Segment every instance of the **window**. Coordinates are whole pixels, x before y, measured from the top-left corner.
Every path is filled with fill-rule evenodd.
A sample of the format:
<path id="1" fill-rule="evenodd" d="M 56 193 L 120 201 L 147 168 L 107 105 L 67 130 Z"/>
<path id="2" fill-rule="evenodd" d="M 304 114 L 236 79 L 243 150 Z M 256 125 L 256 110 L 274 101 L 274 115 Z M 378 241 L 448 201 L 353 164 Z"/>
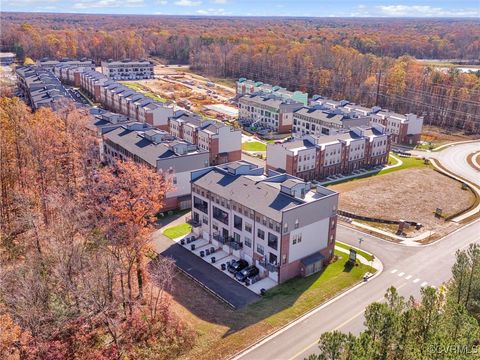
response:
<path id="1" fill-rule="evenodd" d="M 242 230 L 242 218 L 236 215 L 234 215 L 234 227 L 239 230 Z"/>
<path id="2" fill-rule="evenodd" d="M 203 224 L 209 225 L 208 224 L 208 217 L 207 216 L 203 216 L 202 219 Z"/>
<path id="3" fill-rule="evenodd" d="M 299 227 L 299 221 L 297 218 L 295 221 L 295 229 L 298 229 Z"/>
<path id="4" fill-rule="evenodd" d="M 213 224 L 212 227 L 213 229 L 218 231 L 218 226 L 215 224 Z"/>
<path id="5" fill-rule="evenodd" d="M 288 232 L 288 225 L 289 224 L 285 223 L 284 224 L 283 232 L 286 233 Z"/>
<path id="6" fill-rule="evenodd" d="M 249 232 L 247 233 L 252 233 L 252 225 L 248 223 L 245 223 L 245 231 Z"/>
<path id="7" fill-rule="evenodd" d="M 302 235 L 300 234 L 295 234 L 297 235 L 293 235 L 292 240 L 292 244 L 294 245 L 300 243 L 302 240 Z"/>
<path id="8" fill-rule="evenodd" d="M 262 245 L 258 244 L 257 245 L 257 253 L 260 253 L 258 254 L 264 255 L 264 247 Z"/>
<path id="9" fill-rule="evenodd" d="M 268 234 L 268 246 L 276 250 L 277 250 L 278 246 L 278 237 L 276 235 L 269 233 Z"/>
<path id="10" fill-rule="evenodd" d="M 246 244 L 244 245 L 250 248 L 252 247 L 252 240 L 250 239 L 251 238 L 245 237 L 244 243 Z"/>
<path id="11" fill-rule="evenodd" d="M 195 196 L 194 197 L 194 208 L 201 211 L 206 214 L 208 214 L 208 203 L 205 201 Z"/>
<path id="12" fill-rule="evenodd" d="M 257 229 L 257 235 L 259 238 L 264 240 L 265 238 L 265 232 L 263 230 L 259 229 Z"/>
<path id="13" fill-rule="evenodd" d="M 213 216 L 215 219 L 220 221 L 226 225 L 228 225 L 228 213 L 220 209 L 215 206 L 213 206 Z"/>
<path id="14" fill-rule="evenodd" d="M 277 256 L 275 254 L 269 253 L 269 263 L 276 265 L 277 265 Z"/>

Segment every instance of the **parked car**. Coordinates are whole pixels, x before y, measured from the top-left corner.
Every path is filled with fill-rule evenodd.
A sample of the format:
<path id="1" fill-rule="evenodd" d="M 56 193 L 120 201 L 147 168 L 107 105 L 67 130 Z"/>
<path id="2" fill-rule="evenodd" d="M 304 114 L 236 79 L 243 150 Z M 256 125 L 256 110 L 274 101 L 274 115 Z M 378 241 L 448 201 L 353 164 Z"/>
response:
<path id="1" fill-rule="evenodd" d="M 257 275 L 259 274 L 259 270 L 256 266 L 252 265 L 248 267 L 236 273 L 235 272 L 235 277 L 238 281 L 243 282 L 244 282 L 248 279 L 252 278 Z"/>
<path id="2" fill-rule="evenodd" d="M 247 261 L 242 259 L 238 259 L 240 260 L 235 260 L 227 266 L 229 267 L 227 268 L 230 273 L 236 273 L 248 267 L 249 265 Z"/>

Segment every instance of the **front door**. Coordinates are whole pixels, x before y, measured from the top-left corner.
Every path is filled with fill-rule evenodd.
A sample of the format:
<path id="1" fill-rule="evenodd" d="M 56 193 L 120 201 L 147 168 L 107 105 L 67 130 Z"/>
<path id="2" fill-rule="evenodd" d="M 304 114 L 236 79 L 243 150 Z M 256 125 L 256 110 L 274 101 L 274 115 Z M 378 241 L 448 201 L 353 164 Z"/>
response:
<path id="1" fill-rule="evenodd" d="M 223 228 L 222 229 L 222 235 L 226 240 L 229 236 L 229 233 L 227 229 Z"/>

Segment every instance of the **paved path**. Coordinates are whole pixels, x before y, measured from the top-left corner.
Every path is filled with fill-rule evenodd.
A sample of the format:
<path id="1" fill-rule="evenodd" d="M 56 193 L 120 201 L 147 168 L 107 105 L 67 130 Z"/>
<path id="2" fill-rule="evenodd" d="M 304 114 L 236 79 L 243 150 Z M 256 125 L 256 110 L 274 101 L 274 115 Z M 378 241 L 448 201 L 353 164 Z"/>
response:
<path id="1" fill-rule="evenodd" d="M 260 298 L 259 296 L 234 280 L 205 261 L 180 245 L 175 243 L 161 233 L 161 230 L 157 230 L 153 236 L 153 246 L 155 251 L 159 254 L 173 259 L 178 267 L 187 274 L 206 286 L 209 290 L 235 307 L 239 308 L 256 301 Z"/>
<path id="2" fill-rule="evenodd" d="M 321 334 L 327 331 L 338 330 L 345 332 L 359 333 L 363 329 L 364 313 L 366 307 L 373 302 L 382 300 L 387 289 L 391 286 L 395 286 L 401 295 L 406 297 L 413 296 L 418 298 L 422 287 L 429 286 L 438 287 L 451 277 L 451 268 L 455 261 L 455 251 L 469 247 L 470 243 L 480 243 L 480 219 L 448 235 L 435 243 L 419 247 L 411 247 L 403 246 L 365 234 L 357 230 L 339 225 L 337 229 L 337 239 L 342 242 L 359 247 L 359 237 L 363 239 L 360 248 L 374 254 L 383 262 L 383 271 L 380 275 L 351 292 L 331 302 L 299 320 L 239 355 L 236 359 L 268 360 L 272 359 L 281 360 L 303 359 L 314 353 L 318 353 L 317 342 Z M 441 162 L 444 167 L 475 183 L 480 185 L 480 178 L 466 162 L 466 154 L 474 152 L 480 143 L 469 143 L 447 148 L 439 153 L 430 153 Z"/>

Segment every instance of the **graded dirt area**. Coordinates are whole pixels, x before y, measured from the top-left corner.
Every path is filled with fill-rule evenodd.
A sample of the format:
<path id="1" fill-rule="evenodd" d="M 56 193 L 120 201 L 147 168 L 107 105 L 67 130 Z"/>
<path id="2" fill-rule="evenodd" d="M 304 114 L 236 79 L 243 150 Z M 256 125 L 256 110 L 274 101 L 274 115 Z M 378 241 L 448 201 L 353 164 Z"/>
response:
<path id="1" fill-rule="evenodd" d="M 423 128 L 422 133 L 421 140 L 431 142 L 438 146 L 449 142 L 464 141 L 472 140 L 480 138 L 480 134 L 472 135 L 467 135 L 459 130 L 457 131 L 452 131 L 443 129 L 436 126 L 426 125 Z"/>
<path id="2" fill-rule="evenodd" d="M 393 220 L 406 220 L 419 222 L 425 225 L 420 231 L 434 230 L 437 237 L 449 232 L 456 228 L 456 224 L 434 217 L 435 208 L 442 208 L 444 215 L 448 216 L 468 207 L 474 202 L 474 195 L 468 190 L 462 190 L 460 183 L 441 174 L 428 167 L 406 169 L 391 173 L 330 186 L 329 188 L 340 192 L 340 209 L 360 215 Z M 408 235 L 417 235 L 412 232 Z"/>

